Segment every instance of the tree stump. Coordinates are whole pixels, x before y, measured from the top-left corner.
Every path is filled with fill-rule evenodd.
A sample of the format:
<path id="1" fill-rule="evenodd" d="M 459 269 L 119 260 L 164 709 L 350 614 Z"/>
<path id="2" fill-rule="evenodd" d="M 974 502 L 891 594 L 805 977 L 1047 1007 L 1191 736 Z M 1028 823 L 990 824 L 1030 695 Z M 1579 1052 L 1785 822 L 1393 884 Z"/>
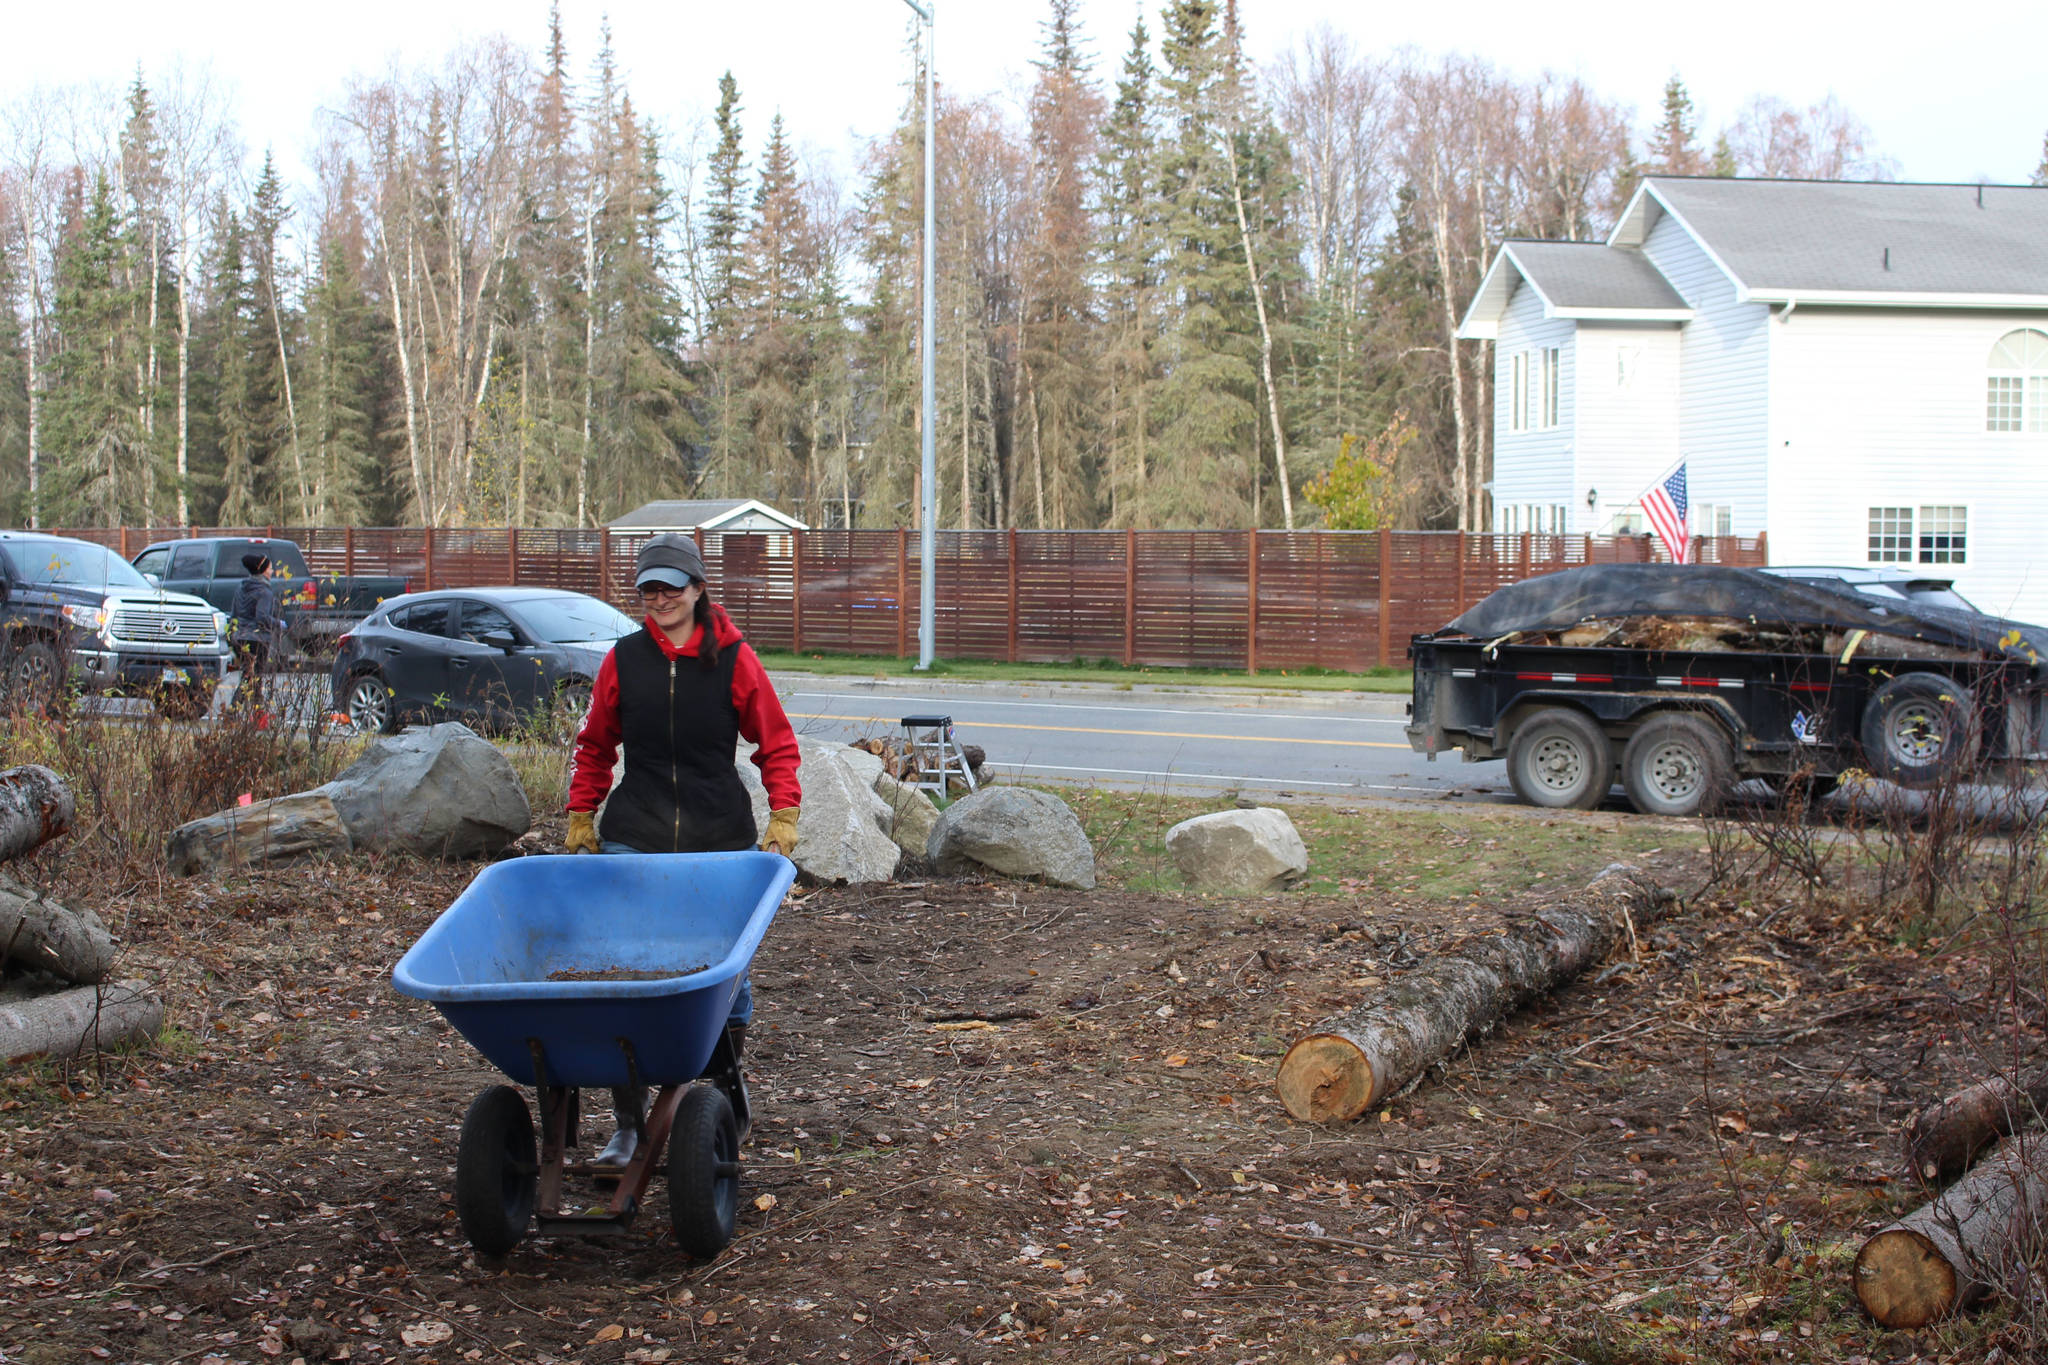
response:
<path id="1" fill-rule="evenodd" d="M 1919 1328 L 1952 1314 L 1993 1289 L 2019 1283 L 2033 1254 L 2042 1245 L 2043 1217 L 2048 1214 L 2048 1183 L 2039 1169 L 2048 1152 L 2038 1141 L 2010 1142 L 1937 1199 L 1874 1234 L 1860 1249 L 1852 1270 L 1858 1298 L 1877 1323 L 1894 1330 Z"/>
<path id="2" fill-rule="evenodd" d="M 1593 882 L 1581 904 L 1553 906 L 1494 935 L 1465 942 L 1421 964 L 1360 1008 L 1327 1020 L 1292 1045 L 1281 1061 L 1277 1087 L 1288 1114 L 1300 1121 L 1345 1121 L 1358 1117 L 1420 1076 L 1426 1069 L 1533 998 L 1556 988 L 1606 957 L 1627 932 L 1626 893 L 1633 888 L 1612 867 Z"/>
<path id="3" fill-rule="evenodd" d="M 60 1060 L 156 1036 L 165 1018 L 163 1003 L 144 982 L 129 980 L 98 986 L 76 987 L 0 1006 L 0 1059 L 13 1063 L 42 1058 Z"/>

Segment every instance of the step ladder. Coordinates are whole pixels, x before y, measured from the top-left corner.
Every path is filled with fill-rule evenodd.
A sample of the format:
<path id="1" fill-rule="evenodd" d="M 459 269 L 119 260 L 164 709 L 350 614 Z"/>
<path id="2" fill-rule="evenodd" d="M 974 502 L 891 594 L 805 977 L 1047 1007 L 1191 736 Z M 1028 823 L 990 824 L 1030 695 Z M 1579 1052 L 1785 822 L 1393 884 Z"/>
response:
<path id="1" fill-rule="evenodd" d="M 945 797 L 952 779 L 959 779 L 971 794 L 978 789 L 974 775 L 954 735 L 951 717 L 946 715 L 904 716 L 900 722 L 907 739 L 908 748 L 904 779 L 910 786 Z"/>

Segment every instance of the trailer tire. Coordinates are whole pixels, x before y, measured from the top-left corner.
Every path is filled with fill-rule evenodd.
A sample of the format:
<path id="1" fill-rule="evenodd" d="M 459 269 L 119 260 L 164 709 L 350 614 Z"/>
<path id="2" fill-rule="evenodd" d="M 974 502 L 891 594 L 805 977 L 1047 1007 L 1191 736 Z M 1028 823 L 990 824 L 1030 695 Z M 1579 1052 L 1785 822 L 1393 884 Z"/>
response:
<path id="1" fill-rule="evenodd" d="M 736 1228 L 739 1181 L 739 1135 L 731 1103 L 723 1092 L 714 1085 L 694 1085 L 684 1094 L 674 1119 L 667 1156 L 671 1224 L 679 1245 L 691 1257 L 705 1261 L 715 1256 L 731 1242 Z"/>
<path id="2" fill-rule="evenodd" d="M 1622 781 L 1631 804 L 1641 814 L 1686 818 L 1717 807 L 1732 786 L 1733 756 L 1726 736 L 1710 721 L 1700 716 L 1668 713 L 1651 717 L 1637 729 L 1625 748 L 1622 761 Z"/>
<path id="3" fill-rule="evenodd" d="M 1907 788 L 1924 789 L 1969 768 L 1976 759 L 1980 739 L 1970 691 L 1942 675 L 1922 672 L 1897 675 L 1879 688 L 1866 704 L 1859 733 L 1868 766 L 1877 776 Z"/>
<path id="4" fill-rule="evenodd" d="M 523 1093 L 515 1087 L 500 1084 L 483 1091 L 469 1107 L 461 1127 L 456 1164 L 456 1205 L 460 1224 L 468 1241 L 479 1253 L 502 1257 L 524 1237 L 536 1203 L 538 1164 L 532 1118 Z"/>
<path id="5" fill-rule="evenodd" d="M 1576 710 L 1552 706 L 1532 713 L 1517 727 L 1506 757 L 1511 784 L 1522 801 L 1540 807 L 1564 809 L 1592 809 L 1603 800 L 1612 784 L 1612 749 L 1605 735 L 1589 717 Z"/>

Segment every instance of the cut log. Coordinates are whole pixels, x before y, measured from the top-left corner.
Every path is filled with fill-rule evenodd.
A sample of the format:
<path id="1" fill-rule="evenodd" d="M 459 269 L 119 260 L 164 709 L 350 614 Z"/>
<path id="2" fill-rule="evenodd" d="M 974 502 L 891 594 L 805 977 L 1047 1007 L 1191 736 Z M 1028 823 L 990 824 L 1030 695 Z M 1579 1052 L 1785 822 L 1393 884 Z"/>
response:
<path id="1" fill-rule="evenodd" d="M 40 1058 L 59 1060 L 154 1037 L 163 1025 L 164 1005 L 144 982 L 129 980 L 98 986 L 77 987 L 0 1005 L 0 1057 L 13 1064 Z"/>
<path id="2" fill-rule="evenodd" d="M 1609 869 L 1593 882 L 1579 904 L 1553 906 L 1494 935 L 1469 940 L 1424 962 L 1360 1008 L 1327 1020 L 1291 1046 L 1279 1065 L 1278 1092 L 1289 1114 L 1297 1120 L 1327 1122 L 1352 1120 L 1401 1090 L 1432 1065 L 1533 998 L 1554 989 L 1600 961 L 1630 933 L 1627 915 L 1634 887 L 1623 870 Z"/>
<path id="3" fill-rule="evenodd" d="M 23 967 L 48 972 L 82 986 L 102 981 L 112 969 L 116 952 L 109 931 L 96 914 L 89 910 L 73 910 L 45 898 L 38 892 L 0 875 L 0 967 Z"/>
<path id="4" fill-rule="evenodd" d="M 2023 1283 L 2029 1261 L 2041 1245 L 2043 1215 L 2048 1215 L 2048 1183 L 2041 1168 L 2048 1159 L 2048 1146 L 2025 1139 L 2007 1144 L 1935 1200 L 1879 1231 L 1863 1245 L 1853 1266 L 1854 1284 L 1859 1300 L 1875 1320 L 1891 1330 L 1917 1329 L 1954 1313 L 1991 1290 Z"/>
<path id="5" fill-rule="evenodd" d="M 70 830 L 75 814 L 74 798 L 67 782 L 55 771 L 40 765 L 26 765 L 0 771 L 0 860 L 13 859 Z"/>
<path id="6" fill-rule="evenodd" d="M 1925 1184 L 1940 1185 L 1964 1173 L 1984 1148 L 2023 1127 L 2037 1115 L 2048 1112 L 2048 1068 L 2042 1068 L 2020 1083 L 2005 1075 L 1996 1075 L 1924 1108 L 1907 1125 L 1904 1134 L 1905 1168 Z"/>

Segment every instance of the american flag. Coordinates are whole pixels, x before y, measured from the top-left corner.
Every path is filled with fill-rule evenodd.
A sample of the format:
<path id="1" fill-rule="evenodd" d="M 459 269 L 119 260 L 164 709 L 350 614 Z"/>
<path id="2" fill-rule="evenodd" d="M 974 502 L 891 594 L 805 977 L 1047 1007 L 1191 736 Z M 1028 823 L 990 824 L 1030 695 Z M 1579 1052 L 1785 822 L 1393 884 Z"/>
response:
<path id="1" fill-rule="evenodd" d="M 1646 518 L 1664 544 L 1674 563 L 1686 563 L 1689 546 L 1687 480 L 1685 463 L 1681 462 L 1669 475 L 1646 492 L 1640 500 Z"/>

